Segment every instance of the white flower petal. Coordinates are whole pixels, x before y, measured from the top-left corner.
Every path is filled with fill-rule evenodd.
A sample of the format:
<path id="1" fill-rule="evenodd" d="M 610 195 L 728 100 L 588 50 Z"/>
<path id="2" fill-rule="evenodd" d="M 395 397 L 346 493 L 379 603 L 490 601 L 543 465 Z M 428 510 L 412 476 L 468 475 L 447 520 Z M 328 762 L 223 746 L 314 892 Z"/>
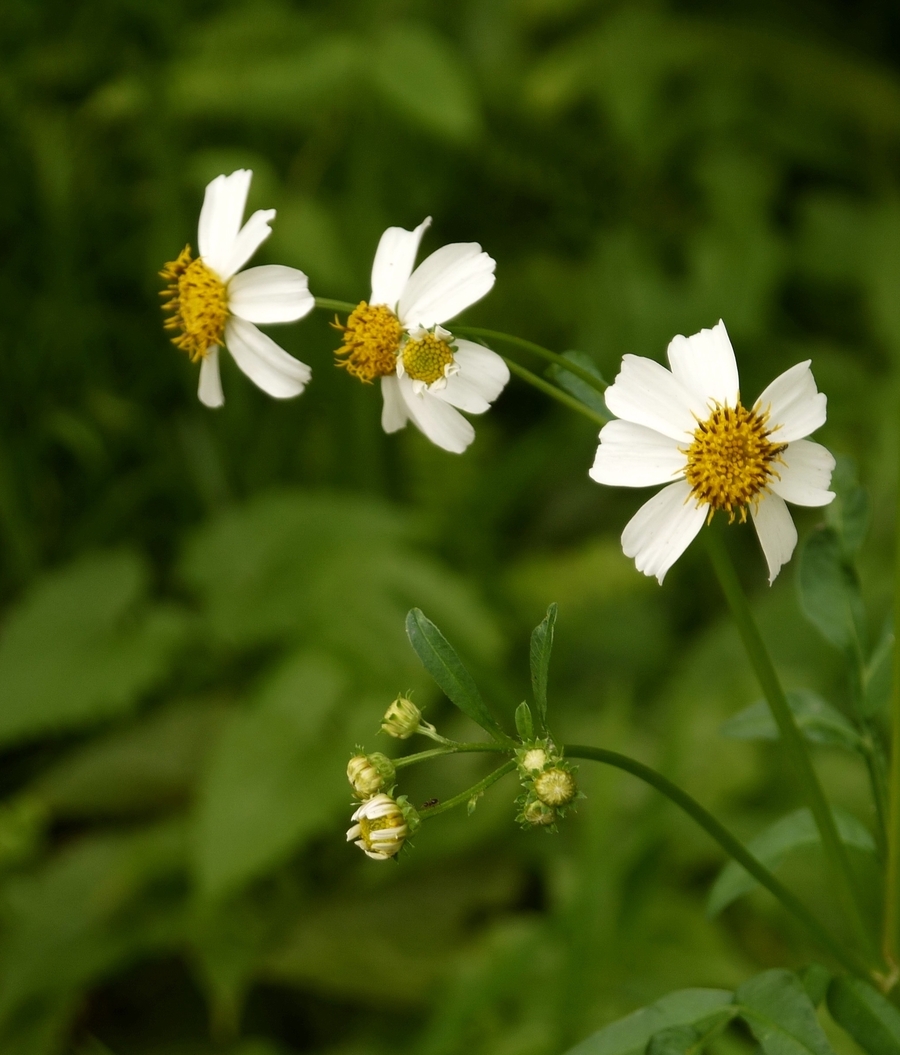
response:
<path id="1" fill-rule="evenodd" d="M 495 261 L 476 243 L 455 243 L 440 248 L 423 261 L 412 274 L 403 291 L 399 302 L 398 315 L 406 327 L 418 326 L 428 328 L 452 318 L 487 294 L 494 284 Z"/>
<path id="2" fill-rule="evenodd" d="M 275 398 L 290 398 L 302 392 L 311 375 L 310 367 L 292 357 L 252 324 L 236 317 L 231 317 L 226 324 L 225 338 L 227 347 L 240 369 L 261 389 Z"/>
<path id="3" fill-rule="evenodd" d="M 224 396 L 221 384 L 219 362 L 219 350 L 217 346 L 212 346 L 201 360 L 198 391 L 199 400 L 209 408 L 218 408 L 224 404 Z"/>
<path id="4" fill-rule="evenodd" d="M 455 360 L 460 369 L 460 376 L 475 387 L 483 398 L 490 403 L 497 398 L 510 379 L 510 371 L 504 359 L 494 351 L 474 342 L 462 339 L 454 340 L 456 347 Z"/>
<path id="5" fill-rule="evenodd" d="M 259 210 L 252 215 L 234 239 L 229 250 L 218 267 L 214 268 L 224 282 L 228 282 L 232 277 L 250 258 L 271 233 L 270 224 L 276 214 L 276 209 Z"/>
<path id="6" fill-rule="evenodd" d="M 208 265 L 221 276 L 223 266 L 230 254 L 241 225 L 252 175 L 251 170 L 238 170 L 228 176 L 220 175 L 207 186 L 198 226 L 198 252 Z"/>
<path id="7" fill-rule="evenodd" d="M 775 494 L 766 494 L 751 511 L 752 516 L 768 567 L 770 586 L 778 574 L 781 568 L 791 557 L 797 542 L 797 532 L 790 513 L 782 498 Z"/>
<path id="8" fill-rule="evenodd" d="M 427 217 L 421 224 L 412 231 L 397 227 L 388 228 L 380 239 L 373 264 L 371 276 L 372 292 L 370 304 L 383 304 L 395 310 L 403 290 L 411 275 L 422 236 L 431 223 L 431 217 Z"/>
<path id="9" fill-rule="evenodd" d="M 460 374 L 456 374 L 447 378 L 443 387 L 435 387 L 430 390 L 430 395 L 468 413 L 479 414 L 486 412 L 490 408 L 490 404 L 481 394 L 473 383 Z"/>
<path id="10" fill-rule="evenodd" d="M 398 386 L 410 417 L 415 425 L 437 446 L 454 453 L 462 453 L 474 439 L 474 428 L 456 409 L 426 391 L 418 396 L 413 390 L 413 383 L 407 376 L 397 378 Z"/>
<path id="11" fill-rule="evenodd" d="M 668 570 L 685 550 L 701 529 L 707 514 L 707 507 L 696 503 L 691 497 L 691 487 L 685 480 L 667 486 L 641 507 L 625 527 L 622 536 L 623 552 L 634 559 L 637 569 L 647 575 L 656 577 L 661 584 Z"/>
<path id="12" fill-rule="evenodd" d="M 409 414 L 399 388 L 398 378 L 394 375 L 381 377 L 381 388 L 383 399 L 383 405 L 381 421 L 385 433 L 393 433 L 404 427 L 409 419 Z"/>
<path id="13" fill-rule="evenodd" d="M 609 410 L 618 417 L 654 430 L 680 442 L 689 443 L 698 424 L 694 414 L 702 420 L 707 416 L 707 409 L 702 399 L 684 386 L 668 369 L 651 359 L 627 354 L 623 357 L 621 370 L 614 383 L 606 390 L 605 397 Z"/>
<path id="14" fill-rule="evenodd" d="M 775 465 L 780 478 L 772 480 L 769 488 L 786 501 L 803 506 L 824 506 L 833 501 L 835 494 L 828 489 L 836 462 L 833 456 L 824 446 L 809 440 L 797 440 L 787 446 L 781 457 L 783 462 Z"/>
<path id="15" fill-rule="evenodd" d="M 688 337 L 679 335 L 673 338 L 668 347 L 668 357 L 672 372 L 679 381 L 703 400 L 708 406 L 714 403 L 735 407 L 739 396 L 739 382 L 737 366 L 732 346 L 723 322 L 721 319 L 717 325 Z"/>
<path id="16" fill-rule="evenodd" d="M 228 284 L 229 311 L 249 322 L 260 324 L 288 322 L 296 321 L 306 315 L 315 305 L 314 297 L 309 293 L 307 276 L 301 270 L 281 265 L 266 265 L 248 269 L 234 276 Z"/>
<path id="17" fill-rule="evenodd" d="M 600 433 L 600 443 L 589 475 L 598 483 L 614 486 L 640 487 L 672 482 L 684 473 L 687 458 L 675 441 L 654 430 L 623 420 L 614 420 L 605 425 Z"/>
<path id="18" fill-rule="evenodd" d="M 818 391 L 807 360 L 792 367 L 773 381 L 760 396 L 755 405 L 761 412 L 770 411 L 769 427 L 773 430 L 773 441 L 781 443 L 788 443 L 806 437 L 824 424 L 826 419 L 826 396 Z"/>

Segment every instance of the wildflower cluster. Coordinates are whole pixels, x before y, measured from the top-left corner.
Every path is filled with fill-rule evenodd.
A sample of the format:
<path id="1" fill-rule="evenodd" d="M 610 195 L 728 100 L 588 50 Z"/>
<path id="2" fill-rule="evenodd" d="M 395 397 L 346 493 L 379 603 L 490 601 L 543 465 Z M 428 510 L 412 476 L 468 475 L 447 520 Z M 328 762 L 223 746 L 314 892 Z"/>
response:
<path id="1" fill-rule="evenodd" d="M 561 753 L 548 737 L 524 744 L 516 753 L 517 766 L 523 791 L 516 801 L 519 811 L 516 819 L 524 827 L 547 827 L 555 830 L 556 821 L 565 817 L 567 810 L 574 808 L 574 803 L 584 796 L 578 790 L 575 778 L 575 768 L 565 761 Z"/>

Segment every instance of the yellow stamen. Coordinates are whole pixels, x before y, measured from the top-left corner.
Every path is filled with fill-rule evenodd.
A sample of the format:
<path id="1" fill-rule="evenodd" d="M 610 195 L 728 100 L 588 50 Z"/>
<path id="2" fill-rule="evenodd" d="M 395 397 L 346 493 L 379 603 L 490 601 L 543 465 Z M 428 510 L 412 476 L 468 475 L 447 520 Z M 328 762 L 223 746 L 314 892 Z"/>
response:
<path id="1" fill-rule="evenodd" d="M 343 333 L 343 346 L 334 353 L 339 357 L 337 364 L 362 381 L 370 384 L 376 377 L 393 374 L 396 370 L 397 356 L 403 329 L 396 315 L 384 305 L 370 305 L 363 300 L 350 314 L 345 326 L 336 321 L 332 325 Z"/>
<path id="2" fill-rule="evenodd" d="M 408 340 L 403 346 L 402 357 L 404 369 L 411 379 L 421 381 L 429 385 L 447 376 L 447 367 L 454 363 L 453 351 L 447 341 L 427 331 L 417 338 Z"/>
<path id="3" fill-rule="evenodd" d="M 171 340 L 175 345 L 188 353 L 192 361 L 196 362 L 206 356 L 211 348 L 223 344 L 225 324 L 229 313 L 226 286 L 215 272 L 210 269 L 200 258 L 192 260 L 189 244 L 175 260 L 166 264 L 160 274 L 169 284 L 160 294 L 164 299 L 163 310 L 172 315 L 164 324 L 166 329 L 181 331 Z"/>
<path id="4" fill-rule="evenodd" d="M 768 411 L 761 413 L 756 409 L 746 410 L 739 401 L 735 407 L 717 405 L 707 420 L 699 422 L 687 454 L 686 478 L 691 485 L 693 497 L 699 502 L 709 504 L 709 521 L 717 510 L 727 511 L 730 524 L 738 512 L 742 523 L 746 521 L 747 509 L 766 490 L 772 478 L 779 478 L 773 464 L 780 461 L 786 445 L 773 443 L 770 438 L 772 432 L 767 429 Z"/>

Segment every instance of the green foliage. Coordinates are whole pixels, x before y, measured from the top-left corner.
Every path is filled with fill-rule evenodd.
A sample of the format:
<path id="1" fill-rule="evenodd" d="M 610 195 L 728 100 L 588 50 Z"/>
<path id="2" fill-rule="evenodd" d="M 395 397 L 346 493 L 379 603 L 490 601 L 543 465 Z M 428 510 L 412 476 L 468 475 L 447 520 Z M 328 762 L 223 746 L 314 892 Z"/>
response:
<path id="1" fill-rule="evenodd" d="M 807 740 L 813 743 L 842 747 L 851 751 L 859 752 L 863 749 L 861 738 L 853 724 L 839 711 L 816 694 L 808 690 L 800 690 L 787 693 L 788 702 L 797 723 Z M 779 738 L 779 731 L 767 703 L 763 701 L 758 701 L 727 720 L 720 728 L 722 735 L 736 740 L 774 740 Z"/>
<path id="2" fill-rule="evenodd" d="M 763 973 L 742 984 L 735 993 L 735 1001 L 739 1005 L 741 1016 L 749 1026 L 766 1055 L 833 1055 L 833 1050 L 817 1018 L 814 1006 L 799 979 L 793 973 L 779 969 L 774 969 Z"/>
<path id="3" fill-rule="evenodd" d="M 549 607 L 545 617 L 532 633 L 530 645 L 530 664 L 532 689 L 537 716 L 538 728 L 542 734 L 546 730 L 548 703 L 547 695 L 548 687 L 549 667 L 553 644 L 555 625 L 559 607 L 554 603 Z"/>
<path id="4" fill-rule="evenodd" d="M 828 1008 L 835 1021 L 849 1033 L 863 1050 L 874 1055 L 895 1055 L 900 1049 L 900 1011 L 868 983 L 860 979 L 848 977 L 838 977 L 832 980 L 827 992 Z"/>
<path id="5" fill-rule="evenodd" d="M 745 844 L 755 857 L 771 871 L 776 871 L 787 855 L 796 850 L 819 845 L 820 837 L 809 809 L 800 809 L 786 815 Z M 757 881 L 737 862 L 729 861 L 722 870 L 710 892 L 707 910 L 711 915 L 715 915 L 737 898 L 757 887 Z M 835 820 L 839 836 L 846 845 L 864 852 L 875 853 L 875 844 L 869 831 L 851 814 L 835 810 Z"/>

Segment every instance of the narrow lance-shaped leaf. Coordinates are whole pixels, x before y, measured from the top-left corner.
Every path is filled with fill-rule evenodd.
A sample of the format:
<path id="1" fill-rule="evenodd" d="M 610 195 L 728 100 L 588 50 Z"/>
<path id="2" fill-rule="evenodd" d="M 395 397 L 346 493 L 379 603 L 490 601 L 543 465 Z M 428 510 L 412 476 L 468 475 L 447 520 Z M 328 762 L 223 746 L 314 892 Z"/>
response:
<path id="1" fill-rule="evenodd" d="M 839 711 L 816 694 L 808 690 L 787 692 L 788 703 L 800 729 L 806 739 L 811 742 L 832 746 L 839 746 L 855 752 L 864 753 L 862 740 L 851 722 Z M 721 734 L 731 739 L 752 740 L 766 739 L 775 740 L 779 738 L 779 730 L 766 701 L 759 701 L 725 721 L 720 728 Z"/>
<path id="2" fill-rule="evenodd" d="M 815 1009 L 804 987 L 794 973 L 780 969 L 772 969 L 752 978 L 739 987 L 735 994 L 735 1001 L 740 1015 L 751 1029 L 765 1055 L 835 1055 L 818 1020 Z"/>
<path id="3" fill-rule="evenodd" d="M 603 395 L 579 376 L 554 363 L 547 371 L 549 377 L 577 399 L 608 421 L 612 417 L 606 405 Z M 583 352 L 571 350 L 563 353 L 563 357 L 590 373 L 603 383 L 604 379 L 592 357 Z"/>
<path id="4" fill-rule="evenodd" d="M 900 1011 L 868 983 L 860 979 L 849 977 L 837 977 L 830 983 L 827 995 L 828 1008 L 835 1021 L 850 1034 L 863 1050 L 871 1055 L 900 1055 Z"/>
<path id="5" fill-rule="evenodd" d="M 407 616 L 406 629 L 410 642 L 423 665 L 448 698 L 464 713 L 497 739 L 505 739 L 503 732 L 487 708 L 473 679 L 462 663 L 455 651 L 435 625 L 418 609 L 412 609 Z"/>
<path id="6" fill-rule="evenodd" d="M 531 678 L 538 726 L 541 733 L 545 732 L 547 727 L 547 693 L 549 666 L 553 643 L 558 607 L 555 602 L 549 606 L 545 617 L 532 633 L 530 649 Z"/>
<path id="7" fill-rule="evenodd" d="M 725 989 L 682 989 L 668 994 L 654 1003 L 610 1024 L 579 1043 L 566 1055 L 643 1055 L 650 1039 L 664 1031 L 691 1028 L 701 1029 L 709 1024 L 731 1016 L 733 994 Z M 667 1039 L 674 1042 L 675 1038 L 671 1033 Z"/>
<path id="8" fill-rule="evenodd" d="M 812 533 L 806 541 L 801 552 L 797 579 L 801 609 L 809 620 L 830 643 L 854 654 L 864 651 L 865 618 L 858 584 L 854 570 L 847 563 L 838 534 L 832 529 L 828 528 Z"/>

